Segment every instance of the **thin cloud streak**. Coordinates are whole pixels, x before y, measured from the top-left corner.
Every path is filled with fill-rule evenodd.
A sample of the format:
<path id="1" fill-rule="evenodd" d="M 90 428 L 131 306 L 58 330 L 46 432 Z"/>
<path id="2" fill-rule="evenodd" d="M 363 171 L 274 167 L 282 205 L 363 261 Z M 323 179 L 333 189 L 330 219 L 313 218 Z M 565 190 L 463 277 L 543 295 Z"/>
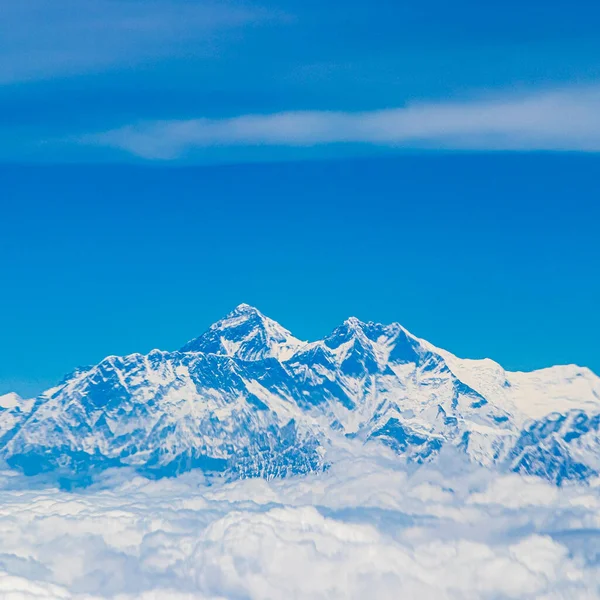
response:
<path id="1" fill-rule="evenodd" d="M 257 147 L 268 146 L 307 147 L 332 144 L 364 144 L 390 147 L 471 150 L 542 150 L 600 152 L 600 88 L 585 88 L 532 93 L 520 97 L 512 96 L 457 102 L 420 103 L 398 108 L 358 113 L 317 111 L 300 111 L 261 115 L 255 114 L 223 119 L 166 120 L 141 123 L 79 138 L 79 143 L 116 148 L 149 160 L 173 160 L 192 154 L 194 150 L 219 147 Z"/>
<path id="2" fill-rule="evenodd" d="M 61 0 L 29 0 L 22 2 L 9 0 L 0 4 L 0 37 L 2 49 L 0 56 L 0 85 L 101 71 L 115 67 L 127 67 L 164 57 L 212 54 L 214 45 L 224 31 L 283 16 L 269 13 L 260 7 L 250 7 L 232 2 L 198 2 L 158 0 Z"/>

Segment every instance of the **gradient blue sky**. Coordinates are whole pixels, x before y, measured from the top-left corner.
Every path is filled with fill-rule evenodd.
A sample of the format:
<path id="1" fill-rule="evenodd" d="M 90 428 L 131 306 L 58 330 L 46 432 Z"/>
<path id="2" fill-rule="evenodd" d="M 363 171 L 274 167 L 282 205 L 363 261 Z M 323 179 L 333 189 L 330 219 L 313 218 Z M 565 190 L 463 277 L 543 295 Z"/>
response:
<path id="1" fill-rule="evenodd" d="M 0 5 L 0 390 L 34 394 L 76 366 L 96 362 L 105 355 L 179 346 L 242 301 L 253 303 L 303 338 L 321 337 L 350 314 L 366 320 L 397 321 L 433 342 L 466 357 L 491 356 L 510 368 L 527 369 L 572 361 L 600 371 L 598 200 L 600 189 L 600 8 L 595 3 L 442 1 L 403 2 L 354 0 L 338 5 L 306 0 L 282 0 L 270 3 L 169 0 L 9 0 Z"/>

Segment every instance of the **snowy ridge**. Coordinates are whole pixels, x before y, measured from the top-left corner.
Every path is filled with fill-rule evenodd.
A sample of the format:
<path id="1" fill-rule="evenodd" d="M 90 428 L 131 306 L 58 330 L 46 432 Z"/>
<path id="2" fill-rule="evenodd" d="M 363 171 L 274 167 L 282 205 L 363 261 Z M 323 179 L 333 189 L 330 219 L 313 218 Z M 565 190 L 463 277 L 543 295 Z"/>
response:
<path id="1" fill-rule="evenodd" d="M 322 340 L 304 343 L 253 307 L 242 304 L 206 332 L 174 352 L 153 351 L 146 355 L 113 356 L 92 367 L 75 371 L 60 384 L 29 403 L 11 395 L 0 398 L 0 458 L 29 475 L 46 471 L 85 476 L 103 468 L 126 465 L 153 476 L 175 475 L 195 468 L 232 477 L 278 477 L 324 470 L 338 447 L 386 447 L 401 459 L 416 462 L 431 461 L 448 445 L 481 465 L 541 476 L 558 483 L 571 479 L 585 479 L 600 472 L 600 379 L 587 369 L 574 366 L 553 367 L 530 373 L 509 373 L 492 360 L 463 360 L 414 336 L 399 324 L 383 325 L 350 318 Z"/>

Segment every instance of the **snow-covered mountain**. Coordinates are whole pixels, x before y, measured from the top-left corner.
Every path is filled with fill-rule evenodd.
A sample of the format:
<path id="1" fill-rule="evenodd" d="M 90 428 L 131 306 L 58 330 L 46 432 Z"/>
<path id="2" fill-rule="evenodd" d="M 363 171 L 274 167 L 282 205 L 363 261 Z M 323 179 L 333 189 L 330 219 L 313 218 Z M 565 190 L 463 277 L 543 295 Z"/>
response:
<path id="1" fill-rule="evenodd" d="M 108 357 L 96 366 L 77 370 L 33 401 L 24 401 L 13 395 L 0 397 L 0 458 L 29 474 L 47 471 L 82 475 L 111 466 L 128 465 L 153 476 L 173 475 L 195 468 L 233 476 L 287 476 L 326 469 L 331 451 L 339 447 L 383 444 L 406 460 L 419 462 L 432 459 L 448 444 L 482 465 L 538 475 L 559 483 L 567 479 L 583 479 L 600 472 L 600 379 L 585 367 L 561 366 L 528 373 L 510 373 L 491 360 L 463 360 L 418 338 L 398 324 L 382 325 L 349 318 L 322 341 L 304 342 L 251 306 L 241 305 L 205 333 L 187 343 L 178 351 Z"/>

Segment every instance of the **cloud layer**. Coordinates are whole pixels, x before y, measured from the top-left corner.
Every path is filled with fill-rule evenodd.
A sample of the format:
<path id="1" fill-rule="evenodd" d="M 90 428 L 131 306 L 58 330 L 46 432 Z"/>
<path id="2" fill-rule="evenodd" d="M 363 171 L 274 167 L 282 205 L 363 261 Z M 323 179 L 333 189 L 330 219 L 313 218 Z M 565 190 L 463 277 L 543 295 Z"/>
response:
<path id="1" fill-rule="evenodd" d="M 394 463 L 375 457 L 342 461 L 325 475 L 277 481 L 249 480 L 208 486 L 199 474 L 189 474 L 178 479 L 153 482 L 118 472 L 84 491 L 69 493 L 49 487 L 25 490 L 20 477 L 4 474 L 0 496 L 0 595 L 4 598 L 124 599 L 289 598 L 405 598 L 442 599 L 509 598 L 592 598 L 600 588 L 600 531 L 599 527 L 600 487 L 558 489 L 546 483 L 513 475 L 496 475 L 454 463 L 407 472 Z"/>
<path id="2" fill-rule="evenodd" d="M 587 88 L 535 93 L 518 97 L 512 96 L 463 102 L 445 102 L 414 104 L 401 108 L 356 113 L 313 111 L 286 112 L 262 115 L 247 115 L 223 119 L 200 119 L 145 122 L 81 138 L 82 143 L 117 148 L 146 159 L 174 159 L 191 154 L 195 150 L 222 146 L 229 147 L 285 146 L 300 147 L 336 144 L 363 144 L 415 148 L 482 150 L 525 150 L 600 151 L 600 89 Z"/>

